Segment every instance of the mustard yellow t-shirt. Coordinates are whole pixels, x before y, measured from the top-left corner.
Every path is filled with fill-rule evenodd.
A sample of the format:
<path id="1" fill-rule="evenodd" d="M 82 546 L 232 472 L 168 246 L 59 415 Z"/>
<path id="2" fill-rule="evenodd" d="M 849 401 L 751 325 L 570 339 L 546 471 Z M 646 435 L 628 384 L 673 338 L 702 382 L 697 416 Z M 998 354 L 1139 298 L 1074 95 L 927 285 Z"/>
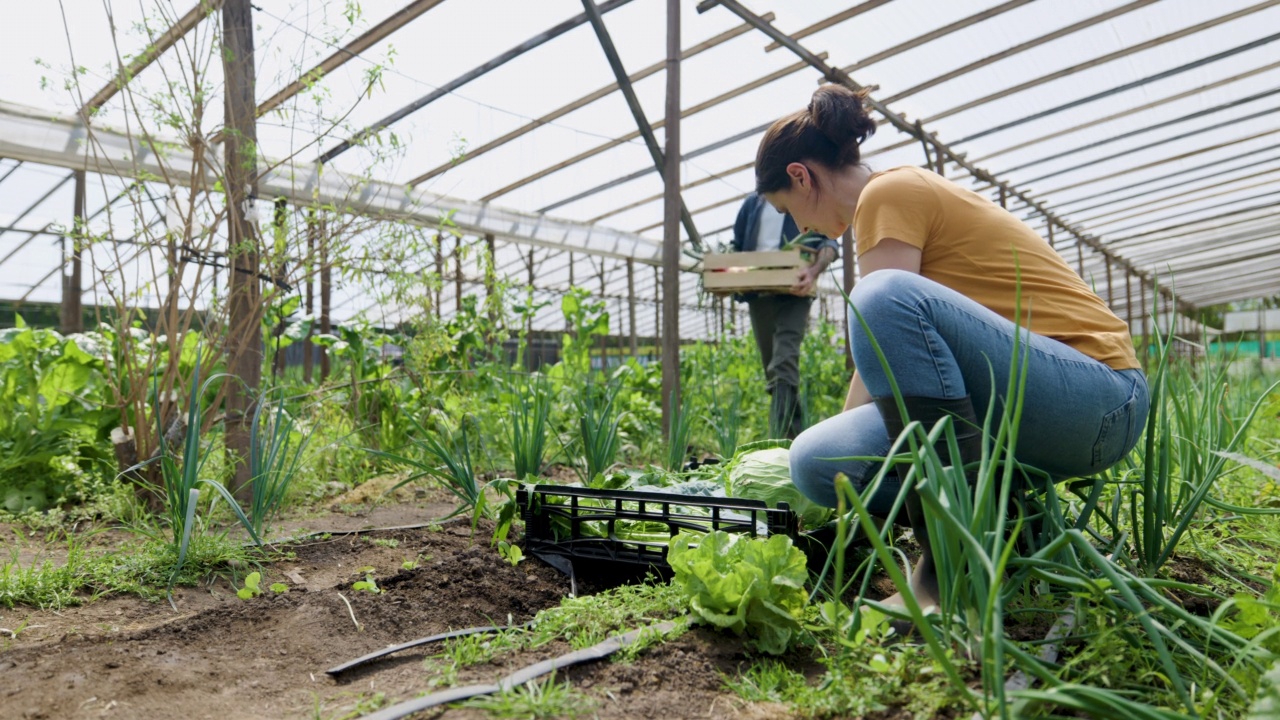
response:
<path id="1" fill-rule="evenodd" d="M 915 167 L 901 167 L 874 174 L 859 197 L 853 225 L 859 255 L 875 247 L 883 238 L 893 238 L 922 250 L 920 274 L 964 295 L 1011 321 L 1015 320 L 1019 270 L 1023 315 L 1021 324 L 1037 334 L 1057 340 L 1115 369 L 1140 368 L 1126 322 L 1119 319 L 1037 232 L 998 205 L 927 170 Z"/>

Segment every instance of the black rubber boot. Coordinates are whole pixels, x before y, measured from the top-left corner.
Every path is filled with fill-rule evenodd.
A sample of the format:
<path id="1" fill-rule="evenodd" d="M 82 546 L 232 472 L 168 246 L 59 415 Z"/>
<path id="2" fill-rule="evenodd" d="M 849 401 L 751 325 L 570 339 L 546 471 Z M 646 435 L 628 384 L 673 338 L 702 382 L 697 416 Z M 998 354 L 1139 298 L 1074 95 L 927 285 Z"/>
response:
<path id="1" fill-rule="evenodd" d="M 906 410 L 906 419 L 902 416 L 897 401 L 892 397 L 875 399 L 875 403 L 885 424 L 891 442 L 896 442 L 909 421 L 921 422 L 928 432 L 944 417 L 952 417 L 960 458 L 951 458 L 949 447 L 944 438 L 938 441 L 935 448 L 944 465 L 966 465 L 981 458 L 983 435 L 982 426 L 978 421 L 970 398 L 966 396 L 958 399 L 942 399 L 918 397 L 906 397 L 902 399 Z M 927 527 L 921 502 L 917 493 L 913 490 L 908 494 L 905 506 L 909 523 L 922 553 L 912 573 L 911 584 L 923 608 L 939 601 L 938 581 Z M 905 484 L 908 467 L 896 466 L 899 477 Z"/>

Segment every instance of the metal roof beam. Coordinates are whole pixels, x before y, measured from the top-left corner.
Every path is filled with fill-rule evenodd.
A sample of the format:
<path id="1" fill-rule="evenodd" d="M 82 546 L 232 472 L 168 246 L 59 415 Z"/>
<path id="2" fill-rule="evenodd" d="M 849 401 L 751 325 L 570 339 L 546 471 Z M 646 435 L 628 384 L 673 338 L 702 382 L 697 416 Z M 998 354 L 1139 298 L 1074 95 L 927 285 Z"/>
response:
<path id="1" fill-rule="evenodd" d="M 1131 232 L 1148 226 L 1153 223 L 1171 220 L 1208 211 L 1211 208 L 1198 208 L 1153 218 L 1145 222 L 1115 229 L 1111 232 L 1118 233 Z M 1228 205 L 1243 202 L 1247 202 L 1280 195 L 1280 188 L 1269 192 L 1256 194 L 1227 203 Z M 1158 232 L 1191 224 L 1208 221 L 1208 218 L 1200 218 L 1188 222 L 1172 226 L 1165 226 L 1149 232 Z M 1251 206 L 1251 209 L 1259 209 L 1265 207 L 1275 208 L 1277 204 L 1273 201 L 1263 205 Z M 1127 238 L 1138 237 L 1147 233 L 1138 233 Z M 1222 217 L 1231 213 L 1213 216 L 1213 218 Z M 1247 209 L 1240 212 L 1248 212 Z"/>
<path id="2" fill-rule="evenodd" d="M 604 97 L 618 90 L 617 82 L 599 89 L 468 152 L 460 157 L 438 166 L 410 180 L 408 185 L 416 186 L 457 166 L 504 145 L 536 129 Z M 744 23 L 687 49 L 682 54 L 682 61 L 715 47 L 733 38 L 746 33 L 753 29 L 750 25 Z M 659 61 L 648 66 L 629 76 L 632 83 L 655 74 L 664 68 L 666 61 Z"/>
<path id="3" fill-rule="evenodd" d="M 1109 179 L 1138 172 L 1199 155 L 1264 137 L 1280 133 L 1280 127 L 1212 145 L 1200 147 L 1177 155 L 1165 157 L 1136 166 L 1118 169 L 1110 172 L 1100 178 L 1091 178 L 1078 181 L 1052 189 L 1042 190 L 1039 194 L 1044 195 L 1054 194 L 1092 184 L 1104 179 Z"/>
<path id="4" fill-rule="evenodd" d="M 1081 71 L 1102 65 L 1220 25 L 1280 4 L 1280 0 L 1265 0 L 1265 1 L 1156 38 L 1115 51 L 979 98 L 925 119 L 924 122 L 933 122 L 1043 84 Z M 1111 11 L 1113 17 L 1135 9 L 1146 2 L 1140 1 Z"/>
<path id="5" fill-rule="evenodd" d="M 797 40 L 837 25 L 845 21 L 886 4 L 892 0 L 866 0 L 866 1 L 810 25 L 791 34 L 792 38 Z M 775 41 L 766 46 L 765 52 L 770 52 L 781 47 L 780 43 Z M 704 12 L 703 5 L 698 5 L 698 12 Z"/>
<path id="6" fill-rule="evenodd" d="M 1272 115 L 1280 109 L 1279 105 L 1209 125 L 1203 126 L 1163 139 L 1132 147 L 1098 158 L 1092 158 L 1086 162 L 1053 171 L 1025 181 L 1029 184 L 1038 182 L 1139 152 L 1155 148 L 1192 137 L 1206 132 L 1217 131 L 1227 127 L 1251 120 Z M 1109 138 L 1019 166 L 1002 170 L 1002 172 L 1013 172 L 1045 162 L 1103 146 L 1110 143 Z M 1173 121 L 1156 124 L 1139 132 L 1121 134 L 1122 138 L 1131 136 L 1170 125 Z M 1280 93 L 1280 87 L 1266 92 L 1265 94 L 1248 98 L 1249 101 Z M 1229 107 L 1239 103 L 1231 103 L 1224 107 Z"/>
<path id="7" fill-rule="evenodd" d="M 842 72 L 851 73 L 960 30 L 1025 5 L 1035 0 L 1010 0 L 1002 4 L 986 9 L 881 51 L 842 68 Z M 796 33 L 791 36 L 798 40 L 802 35 Z"/>
<path id="8" fill-rule="evenodd" d="M 997 186 L 1011 198 L 1021 200 L 1066 232 L 1103 255 L 1129 273 L 1139 278 L 1140 283 L 1151 285 L 1150 279 L 1122 258 L 1109 251 L 1100 239 L 1081 232 L 1064 221 L 1044 204 L 1032 198 L 1024 191 L 996 178 L 991 172 L 976 166 L 937 138 L 936 133 L 925 134 L 921 126 L 911 122 L 887 106 L 886 102 L 867 96 L 866 102 L 880 113 L 898 130 L 934 146 L 935 150 L 966 170 L 973 176 Z M 721 5 L 779 42 L 817 69 L 830 81 L 839 83 L 858 91 L 865 89 L 847 74 L 826 64 L 824 60 L 748 10 L 735 0 L 705 0 L 698 5 L 699 13 L 716 5 Z M 1195 309 L 1185 303 L 1182 308 L 1189 313 Z"/>
<path id="9" fill-rule="evenodd" d="M 999 125 L 988 128 L 955 141 L 957 145 L 984 137 L 1031 122 L 1035 121 L 1118 94 L 1175 76 L 1265 45 L 1280 39 L 1280 32 L 1254 41 L 1157 73 L 1075 100 Z M 1089 125 L 1100 124 L 1135 112 L 1153 107 L 1257 74 L 1276 67 L 1277 63 L 1272 63 L 1262 67 L 1181 93 L 1103 118 L 1091 121 Z M 983 157 L 975 158 L 976 162 L 1055 137 L 1071 130 L 1067 130 L 1004 149 Z"/>
<path id="10" fill-rule="evenodd" d="M 535 48 L 587 22 L 587 14 L 581 13 L 541 33 L 454 79 L 359 131 L 355 135 L 322 154 L 318 160 L 321 164 L 329 162 L 364 139 L 386 128 L 440 98 L 455 91 L 478 78 Z M 599 6 L 600 12 L 608 12 L 626 4 L 632 0 L 609 0 Z"/>
<path id="11" fill-rule="evenodd" d="M 639 130 L 625 135 L 608 141 L 563 161 L 520 179 L 482 197 L 482 202 L 489 202 L 547 176 L 642 136 Z M 763 86 L 789 75 L 805 70 L 808 66 L 806 62 L 800 61 L 728 91 L 696 105 L 681 110 L 679 118 L 683 119 L 733 99 L 745 93 Z M 665 126 L 665 119 L 653 122 L 651 128 L 656 129 Z M 822 53 L 823 59 L 827 55 Z"/>
<path id="12" fill-rule="evenodd" d="M 1124 5 L 1071 24 L 999 52 L 985 57 L 918 84 L 884 99 L 884 104 L 892 103 L 967 74 L 981 68 L 1035 48 L 1047 43 L 1147 6 L 1153 4 L 1157 0 L 1135 0 Z M 930 117 L 927 121 L 934 121 L 940 118 L 989 101 L 995 97 L 969 103 L 948 111 L 946 115 Z M 1056 73 L 1039 78 L 1023 85 L 1030 87 L 1053 78 Z M 1280 0 L 1267 0 L 1273 4 Z M 1070 73 L 1078 68 L 1069 68 Z"/>
<path id="13" fill-rule="evenodd" d="M 126 66 L 120 68 L 115 77 L 84 104 L 77 114 L 87 122 L 113 97 L 139 74 L 209 16 L 221 7 L 223 0 L 199 0 L 197 4 L 140 53 Z"/>
<path id="14" fill-rule="evenodd" d="M 1121 197 L 1114 197 L 1115 193 L 1123 192 L 1149 183 L 1176 177 L 1241 158 L 1255 158 L 1259 152 L 1280 148 L 1280 143 L 1258 151 L 1254 151 L 1207 163 L 1202 163 L 1192 168 L 1182 170 L 1105 192 L 1099 193 L 1076 200 L 1056 203 L 1059 210 L 1076 203 L 1108 197 L 1106 201 L 1073 210 L 1073 213 L 1086 212 L 1172 189 L 1182 187 L 1187 183 L 1202 181 L 1272 162 L 1280 161 L 1280 155 L 1273 156 L 1226 169 L 1135 193 Z"/>
<path id="15" fill-rule="evenodd" d="M 1113 209 L 1104 213 L 1076 219 L 1078 223 L 1084 224 L 1088 223 L 1095 232 L 1108 225 L 1169 209 L 1174 206 L 1157 204 L 1178 200 L 1175 206 L 1181 205 L 1191 202 L 1200 202 L 1213 198 L 1267 185 L 1274 183 L 1274 178 L 1245 185 L 1237 184 L 1249 180 L 1253 180 L 1280 172 L 1280 165 L 1228 180 L 1190 187 L 1180 192 L 1156 198 L 1151 198 L 1141 203 Z"/>
<path id="16" fill-rule="evenodd" d="M 264 101 L 256 108 L 256 117 L 260 117 L 273 110 L 308 87 L 331 73 L 377 43 L 444 1 L 445 0 L 414 0 L 385 19 L 325 59 Z"/>
<path id="17" fill-rule="evenodd" d="M 660 262 L 660 244 L 648 238 L 613 229 L 443 196 L 418 189 L 406 191 L 402 184 L 365 179 L 298 161 L 276 162 L 261 158 L 260 197 L 282 197 L 298 206 L 333 205 L 338 212 L 434 228 L 449 217 L 460 232 L 483 236 L 488 234 L 534 246 L 572 249 L 577 252 L 622 258 L 631 257 L 646 265 Z M 84 126 L 75 118 L 51 116 L 47 111 L 28 109 L 0 101 L 0 156 L 121 177 L 140 178 L 162 177 L 176 185 L 191 186 L 192 151 L 180 142 L 164 142 L 164 153 L 150 152 L 151 144 L 162 141 L 95 127 L 89 129 L 89 142 L 83 142 Z M 215 177 L 196 178 L 196 186 L 212 187 Z"/>
<path id="18" fill-rule="evenodd" d="M 537 212 L 547 212 L 606 190 L 649 175 L 651 171 L 646 168 L 607 182 L 541 208 Z M 682 161 L 689 160 L 721 148 L 763 132 L 773 121 L 733 135 L 681 156 Z M 662 198 L 660 193 L 657 197 Z M 614 214 L 615 211 L 607 214 Z"/>
<path id="19" fill-rule="evenodd" d="M 601 15 L 593 0 L 583 0 L 584 8 L 603 51 L 640 133 L 643 137 L 654 164 L 654 170 L 661 174 L 665 174 L 666 163 L 663 150 L 659 145 L 650 123 L 635 93 L 619 55 Z M 679 203 L 680 221 L 693 248 L 698 251 L 702 251 L 702 241 L 686 204 L 676 187 L 676 199 Z M 673 80 L 678 77 L 674 72 L 670 74 Z"/>

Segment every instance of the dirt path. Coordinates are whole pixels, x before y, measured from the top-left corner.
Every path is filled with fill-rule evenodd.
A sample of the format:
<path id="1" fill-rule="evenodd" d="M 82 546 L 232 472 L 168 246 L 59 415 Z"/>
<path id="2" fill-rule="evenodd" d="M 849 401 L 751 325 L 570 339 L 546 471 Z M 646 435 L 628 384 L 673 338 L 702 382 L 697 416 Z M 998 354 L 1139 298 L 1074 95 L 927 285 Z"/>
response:
<path id="1" fill-rule="evenodd" d="M 27 623 L 16 639 L 0 638 L 0 718 L 215 718 L 339 718 L 418 695 L 429 688 L 433 675 L 422 660 L 439 649 L 406 652 L 334 681 L 323 670 L 379 648 L 451 629 L 529 620 L 541 609 L 556 606 L 569 591 L 567 579 L 534 560 L 510 567 L 487 544 L 487 532 L 472 536 L 465 522 L 438 529 L 417 529 L 333 537 L 295 547 L 296 559 L 265 568 L 262 588 L 277 580 L 291 586 L 287 593 L 240 601 L 231 583 L 221 578 L 207 587 L 175 590 L 176 613 L 166 604 L 119 596 L 56 612 L 19 608 L 0 611 L 0 625 Z M 559 675 L 595 698 L 598 718 L 648 718 L 717 717 L 729 711 L 732 701 L 720 692 L 720 674 L 745 660 L 737 643 L 697 630 L 657 648 L 631 664 L 596 663 Z M 551 646 L 463 670 L 458 682 L 490 682 L 505 673 L 567 649 Z M 363 518 L 308 520 L 307 527 L 340 530 L 339 524 L 408 524 L 403 510 L 374 510 Z M 377 595 L 351 590 L 371 566 L 383 593 Z M 453 709 L 423 716 L 454 719 L 484 717 L 475 710 Z M 417 560 L 419 566 L 406 570 L 402 563 Z"/>

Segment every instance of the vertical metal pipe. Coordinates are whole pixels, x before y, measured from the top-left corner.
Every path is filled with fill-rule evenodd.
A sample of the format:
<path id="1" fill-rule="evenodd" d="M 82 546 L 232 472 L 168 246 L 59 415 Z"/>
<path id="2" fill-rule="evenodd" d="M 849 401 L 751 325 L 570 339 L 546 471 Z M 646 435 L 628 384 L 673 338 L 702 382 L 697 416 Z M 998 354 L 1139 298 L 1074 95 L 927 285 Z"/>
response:
<path id="1" fill-rule="evenodd" d="M 663 311 L 662 292 L 663 288 L 662 281 L 662 268 L 656 265 L 654 266 L 654 291 L 655 319 L 653 343 L 653 351 L 651 354 L 656 356 L 660 360 L 662 356 L 663 345 L 661 341 L 662 337 L 662 319 Z"/>
<path id="2" fill-rule="evenodd" d="M 252 488 L 249 484 L 250 419 L 260 383 L 263 350 L 261 328 L 260 241 L 247 214 L 249 204 L 256 197 L 257 161 L 255 74 L 252 9 L 249 0 L 227 0 L 222 6 L 225 124 L 228 129 L 224 146 L 225 187 L 228 216 L 229 314 L 227 344 L 227 369 L 239 381 L 230 383 L 226 401 L 227 412 L 225 442 L 235 473 L 232 488 L 237 498 L 244 502 L 251 501 Z"/>
<path id="3" fill-rule="evenodd" d="M 455 238 L 455 250 L 454 254 L 455 262 L 455 312 L 460 314 L 462 307 L 462 293 L 463 279 L 462 256 L 461 252 L 462 248 L 462 238 L 459 236 Z"/>
<path id="4" fill-rule="evenodd" d="M 1126 323 L 1130 332 L 1132 332 L 1133 322 L 1132 287 L 1132 273 L 1126 270 L 1125 277 Z"/>
<path id="5" fill-rule="evenodd" d="M 60 313 L 60 324 L 63 334 L 83 332 L 82 296 L 83 292 L 82 265 L 82 250 L 83 238 L 87 237 L 86 220 L 86 172 L 77 169 L 74 173 L 74 182 L 73 219 L 71 237 L 70 268 L 68 273 L 62 275 L 62 293 Z M 65 254 L 63 259 L 66 263 L 68 259 Z"/>
<path id="6" fill-rule="evenodd" d="M 317 230 L 315 214 L 315 210 L 311 209 L 308 213 L 306 243 L 306 262 L 307 270 L 305 274 L 305 311 L 309 319 L 313 317 L 314 309 L 314 273 L 312 269 L 315 265 L 316 239 Z M 312 331 L 308 333 L 303 343 L 304 354 L 303 363 L 303 371 L 304 381 L 308 383 L 312 381 L 314 366 L 314 345 L 311 339 L 314 329 L 314 321 Z"/>
<path id="7" fill-rule="evenodd" d="M 332 333 L 331 310 L 331 294 L 332 290 L 331 273 L 332 268 L 329 259 L 329 241 L 327 233 L 327 219 L 322 215 L 318 223 L 317 235 L 319 246 L 320 285 L 320 333 L 328 335 Z M 329 376 L 331 369 L 331 359 L 328 353 L 327 347 L 322 347 L 320 356 L 321 364 L 321 382 L 325 381 Z"/>
<path id="8" fill-rule="evenodd" d="M 666 105 L 664 131 L 666 143 L 663 160 L 664 192 L 663 274 L 663 346 L 662 381 L 663 433 L 667 434 L 673 413 L 680 403 L 679 332 L 679 273 L 681 204 L 680 189 L 680 99 L 681 92 L 680 73 L 680 0 L 667 0 Z"/>
<path id="9" fill-rule="evenodd" d="M 1141 339 L 1140 360 L 1145 372 L 1148 366 L 1149 344 L 1149 319 L 1147 309 L 1147 297 L 1146 288 L 1140 285 L 1139 292 L 1140 301 L 1141 323 L 1142 327 L 1141 334 Z"/>
<path id="10" fill-rule="evenodd" d="M 632 357 L 638 356 L 638 341 L 636 323 L 636 305 L 634 271 L 634 258 L 627 258 L 627 277 L 628 309 L 630 344 L 630 353 Z"/>
<path id="11" fill-rule="evenodd" d="M 435 295 L 434 311 L 437 319 L 442 319 L 443 315 L 442 306 L 442 288 L 445 275 L 443 249 L 443 239 L 441 233 L 436 233 L 435 238 L 435 268 L 436 272 Z"/>
<path id="12" fill-rule="evenodd" d="M 1114 300 L 1113 283 L 1112 264 L 1110 256 L 1104 255 L 1104 260 L 1106 273 L 1107 293 L 1107 305 L 1114 310 Z"/>

